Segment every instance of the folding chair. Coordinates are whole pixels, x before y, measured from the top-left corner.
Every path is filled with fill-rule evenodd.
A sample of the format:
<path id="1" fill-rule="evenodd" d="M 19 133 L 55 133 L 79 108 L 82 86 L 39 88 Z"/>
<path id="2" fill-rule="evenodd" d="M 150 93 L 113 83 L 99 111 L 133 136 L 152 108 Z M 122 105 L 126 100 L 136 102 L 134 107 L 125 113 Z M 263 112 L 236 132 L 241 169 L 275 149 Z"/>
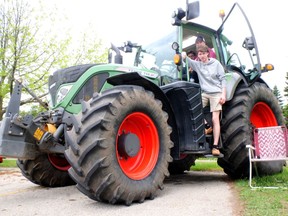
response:
<path id="1" fill-rule="evenodd" d="M 246 145 L 249 151 L 249 185 L 252 189 L 263 188 L 272 189 L 276 189 L 280 187 L 273 186 L 260 186 L 262 187 L 252 185 L 252 169 L 253 163 L 262 162 L 280 161 L 284 161 L 288 160 L 288 149 L 287 134 L 287 130 L 285 126 L 273 126 L 275 127 L 255 128 L 254 131 L 254 146 Z M 257 166 L 255 166 L 255 170 L 257 174 Z"/>

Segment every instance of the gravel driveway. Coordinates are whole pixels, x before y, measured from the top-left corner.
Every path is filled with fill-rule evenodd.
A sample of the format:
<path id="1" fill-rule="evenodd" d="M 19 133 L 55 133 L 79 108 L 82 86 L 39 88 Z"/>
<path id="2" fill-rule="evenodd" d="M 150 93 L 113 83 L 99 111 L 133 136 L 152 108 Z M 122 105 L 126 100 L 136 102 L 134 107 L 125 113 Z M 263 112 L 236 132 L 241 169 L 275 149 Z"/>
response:
<path id="1" fill-rule="evenodd" d="M 238 196 L 234 188 L 233 184 L 223 172 L 214 172 L 190 171 L 183 175 L 173 176 L 165 180 L 165 187 L 163 191 L 159 191 L 158 196 L 153 200 L 145 200 L 143 204 L 135 203 L 128 207 L 121 205 L 111 205 L 102 203 L 92 200 L 78 191 L 76 187 L 72 186 L 59 188 L 45 188 L 34 184 L 24 178 L 18 169 L 0 168 L 0 216 L 13 216 L 54 215 L 65 215 L 74 216 L 83 215 L 88 216 L 92 215 L 111 216 L 155 216 L 153 215 L 178 216 L 215 216 L 237 216 L 241 215 L 241 206 L 238 205 Z"/>

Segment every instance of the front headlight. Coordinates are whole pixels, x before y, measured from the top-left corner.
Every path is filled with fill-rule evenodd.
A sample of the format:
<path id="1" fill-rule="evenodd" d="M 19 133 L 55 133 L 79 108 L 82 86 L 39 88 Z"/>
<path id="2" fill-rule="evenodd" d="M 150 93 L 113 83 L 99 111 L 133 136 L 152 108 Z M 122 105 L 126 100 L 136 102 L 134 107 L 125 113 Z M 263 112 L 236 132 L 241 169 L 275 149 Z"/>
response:
<path id="1" fill-rule="evenodd" d="M 72 86 L 73 85 L 67 85 L 60 87 L 59 90 L 58 90 L 55 98 L 56 104 L 60 103 L 65 97 L 68 93 L 70 90 Z"/>

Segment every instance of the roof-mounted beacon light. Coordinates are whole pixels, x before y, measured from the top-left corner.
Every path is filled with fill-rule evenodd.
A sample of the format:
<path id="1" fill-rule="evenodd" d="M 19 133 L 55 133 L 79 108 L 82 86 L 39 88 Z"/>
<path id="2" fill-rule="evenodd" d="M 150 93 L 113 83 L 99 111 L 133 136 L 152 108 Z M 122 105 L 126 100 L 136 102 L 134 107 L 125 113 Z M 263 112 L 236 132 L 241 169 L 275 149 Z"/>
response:
<path id="1" fill-rule="evenodd" d="M 223 23 L 225 16 L 225 12 L 222 8 L 219 12 L 219 16 L 221 19 Z"/>

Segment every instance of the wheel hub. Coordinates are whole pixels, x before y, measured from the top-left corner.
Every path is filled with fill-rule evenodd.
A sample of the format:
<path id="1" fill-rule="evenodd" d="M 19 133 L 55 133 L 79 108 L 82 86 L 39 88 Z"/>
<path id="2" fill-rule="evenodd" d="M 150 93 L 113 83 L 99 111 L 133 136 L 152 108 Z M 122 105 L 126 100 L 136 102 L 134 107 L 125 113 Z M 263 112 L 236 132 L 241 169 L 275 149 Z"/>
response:
<path id="1" fill-rule="evenodd" d="M 139 139 L 135 134 L 131 133 L 126 134 L 122 133 L 119 138 L 118 143 L 118 151 L 120 156 L 125 157 L 133 157 L 137 155 L 140 149 L 140 143 Z"/>

